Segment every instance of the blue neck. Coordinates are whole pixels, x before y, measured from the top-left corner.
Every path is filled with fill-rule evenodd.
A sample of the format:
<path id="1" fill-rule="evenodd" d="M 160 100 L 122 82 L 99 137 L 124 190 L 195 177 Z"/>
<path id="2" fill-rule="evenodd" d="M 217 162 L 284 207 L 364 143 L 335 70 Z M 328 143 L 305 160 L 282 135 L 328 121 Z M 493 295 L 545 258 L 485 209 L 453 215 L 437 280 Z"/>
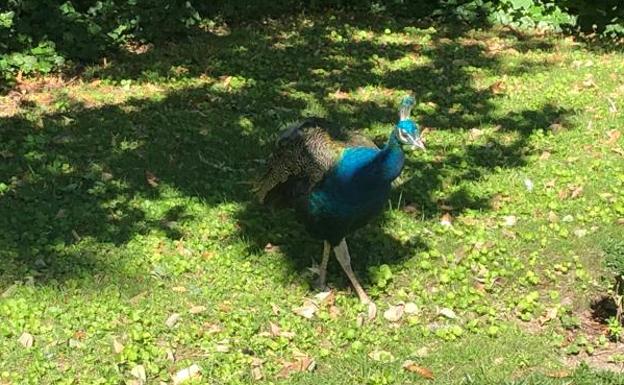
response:
<path id="1" fill-rule="evenodd" d="M 404 154 L 400 143 L 396 134 L 396 130 L 393 130 L 386 144 L 376 157 L 373 162 L 378 169 L 382 180 L 391 181 L 397 178 L 401 172 L 404 162 Z"/>

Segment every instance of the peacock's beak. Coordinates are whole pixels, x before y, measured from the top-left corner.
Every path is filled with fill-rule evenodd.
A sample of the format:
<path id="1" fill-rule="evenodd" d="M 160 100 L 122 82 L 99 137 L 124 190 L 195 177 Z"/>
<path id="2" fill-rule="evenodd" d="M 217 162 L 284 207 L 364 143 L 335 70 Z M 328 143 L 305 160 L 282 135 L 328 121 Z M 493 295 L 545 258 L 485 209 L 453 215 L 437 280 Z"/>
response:
<path id="1" fill-rule="evenodd" d="M 413 140 L 411 144 L 412 144 L 412 148 L 417 148 L 423 150 L 425 150 L 426 149 L 423 140 L 422 142 L 422 138 L 419 137 L 414 139 Z"/>

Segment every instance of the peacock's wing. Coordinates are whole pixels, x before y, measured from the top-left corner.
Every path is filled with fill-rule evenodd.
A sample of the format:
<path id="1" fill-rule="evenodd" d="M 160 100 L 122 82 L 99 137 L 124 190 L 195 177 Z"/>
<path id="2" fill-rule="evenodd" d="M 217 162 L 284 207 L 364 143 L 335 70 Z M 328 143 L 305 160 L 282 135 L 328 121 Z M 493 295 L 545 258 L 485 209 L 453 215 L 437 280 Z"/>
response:
<path id="1" fill-rule="evenodd" d="M 368 147 L 377 149 L 377 146 L 372 140 L 365 136 L 355 133 L 349 133 L 347 139 L 345 142 L 347 147 Z"/>
<path id="2" fill-rule="evenodd" d="M 318 118 L 311 118 L 294 125 L 285 130 L 278 139 L 276 148 L 268 162 L 266 173 L 256 182 L 255 189 L 258 197 L 261 202 L 289 203 L 293 200 L 307 195 L 312 189 L 331 169 L 339 159 L 346 144 L 332 138 L 329 132 L 329 127 L 326 121 Z"/>

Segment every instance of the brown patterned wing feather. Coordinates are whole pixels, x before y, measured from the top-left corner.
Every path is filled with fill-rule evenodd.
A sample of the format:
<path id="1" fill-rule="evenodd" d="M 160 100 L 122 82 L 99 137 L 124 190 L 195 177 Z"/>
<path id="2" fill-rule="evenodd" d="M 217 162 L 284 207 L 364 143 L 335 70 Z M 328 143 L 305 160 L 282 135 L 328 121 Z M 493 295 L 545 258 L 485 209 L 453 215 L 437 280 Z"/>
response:
<path id="1" fill-rule="evenodd" d="M 277 142 L 277 147 L 268 162 L 266 173 L 256 182 L 255 190 L 260 202 L 289 203 L 294 199 L 306 195 L 324 176 L 333 166 L 340 156 L 345 144 L 333 139 L 328 132 L 325 120 L 310 118 L 287 129 L 280 137 Z"/>

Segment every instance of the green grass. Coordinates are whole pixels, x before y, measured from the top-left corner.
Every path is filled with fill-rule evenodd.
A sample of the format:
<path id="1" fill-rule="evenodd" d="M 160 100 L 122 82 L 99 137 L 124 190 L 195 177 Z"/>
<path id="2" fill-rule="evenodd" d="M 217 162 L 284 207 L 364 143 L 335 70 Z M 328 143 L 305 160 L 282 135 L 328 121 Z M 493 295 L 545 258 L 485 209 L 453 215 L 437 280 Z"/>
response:
<path id="1" fill-rule="evenodd" d="M 601 356 L 617 361 L 621 345 L 598 338 L 607 328 L 587 329 L 589 300 L 610 287 L 603 260 L 624 229 L 617 219 L 624 217 L 624 141 L 612 133 L 622 131 L 624 56 L 618 51 L 594 50 L 563 37 L 520 35 L 503 30 L 479 31 L 420 27 L 414 22 L 379 19 L 368 24 L 341 17 L 313 17 L 234 27 L 227 33 L 200 33 L 138 55 L 129 53 L 86 68 L 80 80 L 59 88 L 28 89 L 1 98 L 0 145 L 0 384 L 116 384 L 137 381 L 131 370 L 142 364 L 148 383 L 170 382 L 175 372 L 196 363 L 203 369 L 198 383 L 219 384 L 265 383 L 282 384 L 623 384 L 622 376 L 593 367 L 568 368 L 570 357 L 588 361 Z M 310 321 L 291 311 L 313 297 L 311 265 L 319 262 L 322 244 L 307 237 L 290 212 L 274 212 L 255 203 L 249 189 L 281 126 L 304 115 L 319 114 L 383 142 L 396 118 L 397 102 L 411 89 L 419 100 L 413 114 L 427 131 L 427 153 L 411 153 L 382 218 L 349 238 L 356 270 L 381 311 L 377 321 L 358 327 L 357 318 L 362 308 L 334 260 L 330 264 L 329 284 L 337 291 L 334 306 L 322 306 Z M 381 316 L 385 310 L 400 301 L 416 303 L 419 311 L 392 325 Z M 281 367 L 301 356 L 315 359 L 314 370 L 280 378 Z M 433 382 L 400 367 L 407 358 L 434 372 Z M 24 331 L 34 336 L 33 347 L 25 348 L 17 341 Z M 295 335 L 270 336 L 270 322 Z M 173 312 L 181 316 L 172 328 L 164 323 Z M 439 315 L 443 308 L 453 309 L 456 319 Z M 440 224 L 447 213 L 453 226 Z"/>

